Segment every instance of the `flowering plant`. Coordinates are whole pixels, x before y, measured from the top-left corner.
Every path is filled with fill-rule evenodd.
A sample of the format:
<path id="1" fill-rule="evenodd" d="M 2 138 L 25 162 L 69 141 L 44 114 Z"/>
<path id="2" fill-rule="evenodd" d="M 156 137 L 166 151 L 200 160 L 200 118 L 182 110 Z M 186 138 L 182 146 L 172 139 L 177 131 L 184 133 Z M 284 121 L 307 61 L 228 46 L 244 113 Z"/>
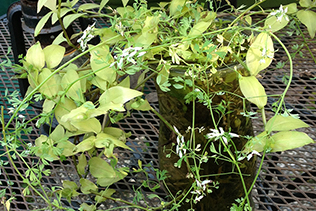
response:
<path id="1" fill-rule="evenodd" d="M 79 17 L 84 18 L 99 17 L 108 18 L 111 27 L 98 28 L 93 24 L 77 35 L 77 47 L 78 55 L 64 62 L 65 48 L 58 44 L 64 42 L 71 43 L 70 38 L 62 32 L 52 44 L 43 48 L 40 43 L 33 44 L 22 61 L 30 86 L 27 95 L 14 109 L 14 116 L 34 99 L 43 101 L 43 111 L 37 118 L 37 125 L 50 124 L 49 134 L 43 134 L 37 138 L 31 152 L 40 157 L 38 167 L 42 168 L 48 161 L 61 160 L 73 156 L 80 181 L 64 181 L 63 186 L 53 190 L 59 198 L 64 197 L 69 200 L 81 194 L 95 194 L 95 202 L 92 207 L 82 203 L 81 210 L 96 210 L 96 206 L 107 199 L 118 200 L 112 197 L 114 190 L 108 187 L 126 176 L 129 172 L 128 167 L 117 167 L 118 159 L 114 152 L 115 148 L 131 149 L 126 143 L 129 134 L 122 130 L 111 126 L 129 114 L 132 110 L 151 111 L 157 114 L 176 138 L 175 150 L 170 150 L 169 158 L 172 154 L 177 156 L 177 161 L 171 165 L 181 169 L 183 162 L 188 169 L 187 178 L 193 181 L 190 187 L 179 194 L 173 194 L 170 202 L 161 204 L 159 208 L 144 207 L 138 204 L 121 200 L 119 201 L 143 210 L 162 209 L 174 210 L 181 206 L 183 201 L 188 202 L 193 206 L 218 187 L 218 183 L 201 174 L 204 164 L 212 158 L 229 160 L 236 168 L 242 181 L 243 174 L 240 168 L 243 160 L 250 160 L 252 156 L 261 153 L 282 151 L 302 146 L 313 142 L 306 134 L 293 130 L 309 126 L 289 113 L 286 109 L 282 111 L 285 94 L 290 84 L 292 72 L 291 66 L 289 82 L 276 107 L 274 116 L 267 121 L 264 110 L 267 103 L 267 94 L 258 79 L 260 73 L 270 65 L 274 57 L 273 39 L 285 49 L 291 63 L 291 58 L 286 48 L 275 33 L 285 27 L 290 22 L 291 15 L 306 25 L 311 37 L 315 35 L 315 25 L 307 20 L 315 14 L 310 10 L 316 4 L 312 2 L 300 0 L 300 4 L 307 9 L 297 10 L 296 4 L 280 6 L 279 10 L 272 10 L 261 25 L 253 23 L 251 10 L 260 4 L 257 3 L 246 9 L 232 7 L 222 13 L 217 12 L 211 0 L 208 8 L 193 1 L 173 0 L 169 3 L 162 2 L 156 7 L 148 8 L 145 1 L 135 2 L 132 6 L 128 6 L 126 1 L 122 1 L 124 7 L 116 8 L 106 7 L 107 0 L 102 0 L 100 4 L 83 4 L 77 7 L 77 0 L 56 3 L 54 0 L 38 0 L 38 12 L 43 6 L 51 10 L 41 20 L 34 31 L 36 37 L 48 20 L 54 23 L 59 20 L 64 31 Z M 191 124 L 186 125 L 187 133 L 178 129 L 150 106 L 149 102 L 142 97 L 141 89 L 146 81 L 153 77 L 158 89 L 165 93 L 173 90 L 188 91 L 182 98 L 185 104 L 193 103 L 193 109 L 199 103 L 206 107 L 212 114 L 212 125 L 195 125 L 195 115 Z M 223 101 L 217 104 L 212 103 L 216 96 L 235 96 L 242 101 L 242 110 L 237 114 L 249 118 L 253 118 L 253 113 L 247 110 L 246 101 L 255 105 L 261 112 L 264 126 L 263 132 L 256 136 L 237 134 L 229 128 L 222 128 L 218 122 L 231 112 L 225 110 L 231 102 Z M 230 79 L 226 84 L 240 87 L 240 92 L 233 93 L 224 88 L 217 91 L 202 89 L 206 86 L 210 87 L 217 83 L 211 77 L 221 72 L 222 67 L 229 68 L 237 77 L 237 83 Z M 32 167 L 29 174 L 22 177 L 26 183 L 25 194 L 40 184 L 41 174 L 50 174 Z M 234 205 L 232 210 L 251 210 L 249 195 L 251 188 L 244 187 L 245 198 L 241 200 L 239 205 Z M 250 141 L 241 149 L 232 151 L 235 146 L 233 140 L 242 137 Z M 51 202 L 45 195 L 46 189 L 42 189 L 41 195 L 50 206 L 65 209 L 58 200 Z M 197 134 L 202 134 L 207 144 L 194 143 Z M 88 42 L 95 36 L 100 37 L 100 43 L 94 45 Z M 175 76 L 170 72 L 175 69 L 183 69 L 182 73 Z M 161 183 L 165 178 L 165 171 L 156 171 L 161 173 Z M 139 162 L 139 169 L 135 172 L 145 171 Z M 213 110 L 222 115 L 216 119 Z M 78 58 L 85 59 L 79 64 L 75 64 Z M 57 126 L 52 124 L 54 118 L 58 121 Z M 226 81 L 223 77 L 219 77 L 218 81 Z M 104 7 L 109 13 L 102 13 Z M 9 122 L 3 129 L 8 129 Z"/>

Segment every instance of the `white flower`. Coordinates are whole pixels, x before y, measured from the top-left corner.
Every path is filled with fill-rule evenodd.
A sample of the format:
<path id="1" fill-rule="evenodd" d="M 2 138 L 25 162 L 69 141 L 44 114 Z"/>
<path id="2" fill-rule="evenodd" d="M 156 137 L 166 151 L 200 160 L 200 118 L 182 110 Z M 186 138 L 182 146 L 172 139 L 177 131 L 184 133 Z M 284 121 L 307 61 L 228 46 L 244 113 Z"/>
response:
<path id="1" fill-rule="evenodd" d="M 211 139 L 215 138 L 215 141 L 221 138 L 222 138 L 225 144 L 227 145 L 228 143 L 227 137 L 225 137 L 225 132 L 222 127 L 219 127 L 219 130 L 215 129 L 209 129 L 213 132 L 206 134 L 206 138 Z M 239 135 L 237 134 L 232 133 L 228 133 L 228 135 L 230 138 L 239 137 Z"/>
<path id="2" fill-rule="evenodd" d="M 8 109 L 8 111 L 9 109 L 8 114 L 14 113 L 14 108 L 13 107 L 9 107 Z"/>
<path id="3" fill-rule="evenodd" d="M 281 4 L 279 10 L 274 11 L 270 13 L 271 16 L 275 16 L 277 17 L 277 21 L 281 22 L 283 17 L 285 18 L 285 20 L 289 21 L 289 19 L 286 13 L 287 13 L 288 8 L 286 7 L 284 10 L 282 5 Z"/>
<path id="4" fill-rule="evenodd" d="M 249 155 L 248 153 L 247 157 L 248 162 L 253 156 L 254 155 L 262 156 L 260 154 L 260 153 L 255 150 L 253 150 Z"/>
<path id="5" fill-rule="evenodd" d="M 175 132 L 176 130 L 177 135 L 177 139 L 176 137 L 177 143 L 176 148 L 176 152 L 181 159 L 186 153 L 184 138 L 179 132 L 177 128 L 174 126 L 173 125 Z"/>
<path id="6" fill-rule="evenodd" d="M 90 25 L 83 31 L 83 35 L 76 41 L 79 43 L 82 50 L 83 52 L 86 49 L 88 41 L 89 42 L 93 37 L 94 39 L 94 35 L 92 33 L 93 29 L 94 30 L 96 21 L 95 23 L 93 23 L 90 27 Z"/>

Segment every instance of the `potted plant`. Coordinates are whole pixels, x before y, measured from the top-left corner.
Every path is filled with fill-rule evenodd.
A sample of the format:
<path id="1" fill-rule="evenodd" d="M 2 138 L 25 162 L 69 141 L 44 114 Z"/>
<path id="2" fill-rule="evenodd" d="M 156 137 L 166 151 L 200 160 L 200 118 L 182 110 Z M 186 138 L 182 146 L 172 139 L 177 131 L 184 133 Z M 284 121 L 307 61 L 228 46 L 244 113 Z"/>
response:
<path id="1" fill-rule="evenodd" d="M 265 112 L 267 96 L 263 87 L 257 78 L 259 73 L 270 65 L 274 57 L 273 39 L 287 51 L 286 47 L 274 33 L 287 25 L 289 21 L 289 14 L 297 15 L 298 19 L 307 26 L 311 36 L 315 34 L 314 26 L 305 20 L 314 14 L 308 8 L 313 7 L 313 3 L 300 2 L 308 9 L 298 11 L 295 4 L 284 6 L 267 14 L 261 25 L 251 21 L 251 10 L 259 5 L 259 2 L 244 10 L 232 8 L 221 13 L 215 12 L 211 1 L 208 7 L 192 1 L 174 0 L 168 3 L 161 2 L 157 7 L 148 8 L 145 1 L 136 2 L 131 6 L 127 6 L 127 1 L 122 1 L 123 6 L 115 9 L 108 7 L 109 13 L 101 13 L 107 2 L 103 0 L 100 4 L 84 4 L 75 8 L 76 1 L 59 2 L 39 0 L 38 5 L 39 10 L 44 6 L 51 10 L 38 24 L 34 34 L 37 35 L 46 22 L 60 20 L 63 29 L 78 18 L 104 17 L 109 19 L 110 27 L 102 28 L 88 27 L 84 32 L 77 34 L 79 46 L 77 50 L 80 54 L 63 63 L 65 49 L 58 44 L 65 41 L 71 42 L 67 36 L 59 35 L 51 45 L 42 48 L 40 43 L 36 43 L 29 49 L 23 62 L 23 68 L 30 84 L 27 97 L 16 108 L 15 113 L 34 96 L 38 99 L 44 99 L 43 110 L 37 121 L 38 125 L 45 123 L 52 124 L 53 118 L 57 119 L 58 123 L 56 127 L 51 127 L 50 134 L 38 136 L 32 151 L 45 162 L 72 156 L 75 162 L 80 181 L 65 181 L 62 188 L 58 190 L 59 196 L 69 199 L 80 194 L 96 194 L 96 201 L 92 208 L 84 203 L 81 209 L 94 210 L 97 204 L 107 199 L 118 200 L 111 197 L 114 191 L 108 187 L 126 176 L 129 171 L 127 167 L 117 167 L 118 160 L 113 152 L 114 148 L 131 149 L 125 144 L 128 133 L 111 126 L 111 122 L 119 121 L 132 110 L 148 110 L 157 114 L 161 119 L 159 151 L 160 172 L 166 172 L 167 178 L 160 177 L 171 197 L 170 202 L 162 204 L 158 209 L 179 210 L 252 210 L 251 190 L 258 175 L 254 156 L 271 152 L 282 151 L 302 146 L 313 142 L 306 134 L 293 130 L 309 126 L 293 116 L 286 110 L 281 110 L 285 95 L 290 83 L 281 95 L 273 117 L 267 119 Z M 150 77 L 155 80 L 160 103 L 160 112 L 155 111 L 142 96 L 141 88 Z M 252 130 L 251 121 L 254 113 L 249 110 L 251 102 L 256 106 L 264 124 L 263 132 L 255 136 Z M 41 180 L 26 175 L 24 179 L 27 185 L 25 192 L 39 184 Z M 96 45 L 88 44 L 89 40 L 95 36 L 100 36 L 100 43 Z M 140 209 L 150 210 L 151 208 L 119 200 Z M 86 60 L 79 66 L 74 63 L 79 57 Z M 58 201 L 51 202 L 47 201 L 51 206 L 61 207 Z M 138 172 L 143 170 L 140 162 Z M 32 171 L 39 175 L 43 171 Z M 289 73 L 291 81 L 292 66 Z M 45 189 L 42 194 L 45 199 Z"/>

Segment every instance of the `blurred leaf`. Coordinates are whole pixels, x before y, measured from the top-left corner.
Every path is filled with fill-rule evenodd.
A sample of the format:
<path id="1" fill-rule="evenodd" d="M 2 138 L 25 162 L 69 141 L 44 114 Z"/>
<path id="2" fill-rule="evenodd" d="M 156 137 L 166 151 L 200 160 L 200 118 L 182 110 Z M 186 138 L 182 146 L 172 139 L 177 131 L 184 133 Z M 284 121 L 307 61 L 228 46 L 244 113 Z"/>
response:
<path id="1" fill-rule="evenodd" d="M 267 103 L 267 98 L 264 87 L 261 84 L 254 76 L 251 76 L 247 77 L 243 77 L 239 78 L 239 83 L 242 94 L 246 97 L 246 99 L 252 103 L 253 103 L 260 109 L 262 109 Z"/>
<path id="2" fill-rule="evenodd" d="M 117 147 L 119 147 L 131 150 L 124 142 L 113 136 L 105 133 L 99 133 L 96 138 L 95 143 L 95 147 L 98 148 L 106 148 L 110 145 L 108 144 L 110 143 L 114 144 Z"/>
<path id="3" fill-rule="evenodd" d="M 284 8 L 285 10 L 287 7 L 287 14 L 292 14 L 297 12 L 298 11 L 297 6 L 297 4 L 295 3 L 290 3 L 292 4 L 285 5 Z"/>
<path id="4" fill-rule="evenodd" d="M 102 0 L 100 4 L 100 9 L 99 7 L 98 13 L 102 12 L 101 11 L 109 1 L 110 0 Z"/>
<path id="5" fill-rule="evenodd" d="M 172 0 L 169 7 L 170 15 L 173 16 L 177 14 L 179 14 L 178 7 L 181 8 L 185 5 L 186 1 L 187 0 Z"/>
<path id="6" fill-rule="evenodd" d="M 291 116 L 287 116 L 277 115 L 273 117 L 267 122 L 265 129 L 266 128 L 267 131 L 271 130 L 272 131 L 283 131 L 292 130 L 300 128 L 309 127 L 309 125 L 305 123 L 301 120 L 293 117 Z"/>
<path id="7" fill-rule="evenodd" d="M 307 27 L 310 37 L 313 38 L 315 37 L 316 29 L 316 13 L 312 11 L 308 10 L 300 10 L 297 12 L 297 16 L 300 21 Z"/>
<path id="8" fill-rule="evenodd" d="M 66 157 L 73 156 L 71 155 L 77 154 L 72 150 L 74 149 L 76 145 L 75 145 L 69 141 L 61 141 L 63 142 L 59 142 L 57 145 L 57 149 L 58 148 L 63 150 L 61 155 L 65 156 Z"/>
<path id="9" fill-rule="evenodd" d="M 63 127 L 59 124 L 60 125 L 57 125 L 53 131 L 54 132 L 51 132 L 49 136 L 54 142 L 54 143 L 58 143 L 61 140 L 65 138 L 65 131 Z"/>

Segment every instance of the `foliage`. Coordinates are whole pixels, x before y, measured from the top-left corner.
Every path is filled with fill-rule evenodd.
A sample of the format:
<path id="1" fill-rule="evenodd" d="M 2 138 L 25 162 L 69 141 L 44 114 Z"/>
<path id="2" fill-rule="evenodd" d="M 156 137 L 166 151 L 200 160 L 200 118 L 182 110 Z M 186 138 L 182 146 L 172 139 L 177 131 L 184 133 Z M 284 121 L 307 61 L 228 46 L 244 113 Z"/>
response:
<path id="1" fill-rule="evenodd" d="M 81 204 L 81 210 L 96 210 L 97 205 L 107 199 L 118 201 L 142 210 L 153 210 L 149 206 L 145 207 L 138 204 L 143 196 L 138 195 L 133 203 L 112 197 L 114 190 L 108 187 L 124 178 L 131 171 L 127 168 L 117 166 L 118 160 L 114 152 L 115 148 L 131 149 L 125 143 L 130 134 L 111 125 L 134 110 L 153 111 L 164 120 L 143 97 L 142 86 L 152 76 L 161 90 L 168 91 L 172 88 L 180 90 L 192 90 L 183 98 L 188 102 L 198 101 L 212 108 L 212 93 L 207 93 L 196 84 L 197 78 L 206 85 L 210 76 L 224 67 L 234 67 L 239 78 L 238 82 L 243 95 L 238 98 L 255 104 L 261 112 L 264 126 L 263 132 L 249 140 L 243 151 L 236 155 L 230 152 L 232 138 L 239 136 L 216 127 L 206 136 L 209 144 L 218 141 L 229 154 L 228 160 L 239 168 L 240 161 L 255 154 L 293 149 L 313 142 L 305 133 L 293 130 L 309 126 L 302 121 L 289 113 L 284 107 L 284 97 L 290 85 L 293 72 L 290 67 L 287 87 L 281 95 L 274 117 L 266 121 L 264 109 L 267 104 L 267 95 L 258 78 L 260 72 L 268 68 L 274 58 L 274 40 L 285 49 L 291 65 L 291 57 L 284 45 L 275 34 L 289 23 L 291 19 L 302 22 L 306 27 L 311 37 L 315 37 L 316 27 L 313 21 L 315 14 L 311 9 L 315 6 L 315 1 L 300 0 L 300 6 L 304 8 L 298 11 L 296 3 L 282 6 L 277 10 L 272 10 L 264 21 L 262 26 L 252 23 L 250 10 L 260 3 L 243 10 L 231 8 L 223 13 L 206 9 L 196 2 L 177 0 L 173 0 L 169 3 L 161 2 L 158 7 L 147 8 L 146 2 L 136 2 L 131 6 L 127 6 L 127 1 L 123 1 L 124 7 L 113 9 L 106 6 L 108 0 L 103 0 L 99 4 L 84 4 L 77 7 L 77 0 L 67 1 L 56 4 L 54 0 L 39 0 L 38 11 L 44 6 L 50 10 L 40 21 L 34 31 L 37 36 L 47 21 L 55 22 L 60 21 L 64 30 L 80 17 L 84 18 L 101 17 L 109 19 L 111 26 L 106 28 L 97 28 L 93 25 L 76 35 L 81 46 L 74 46 L 79 53 L 73 58 L 64 61 L 65 48 L 58 44 L 65 42 L 72 46 L 70 39 L 63 32 L 55 39 L 54 43 L 43 48 L 39 42 L 30 47 L 22 61 L 23 65 L 20 69 L 22 76 L 26 76 L 30 85 L 24 101 L 18 101 L 16 96 L 11 96 L 14 102 L 13 116 L 7 124 L 2 120 L 4 137 L 2 142 L 8 152 L 13 152 L 12 160 L 16 156 L 24 157 L 16 151 L 16 142 L 20 132 L 29 133 L 31 129 L 26 126 L 30 120 L 24 120 L 15 127 L 15 133 L 8 130 L 11 121 L 19 122 L 18 115 L 33 100 L 42 101 L 43 108 L 41 114 L 35 118 L 38 124 L 50 124 L 50 134 L 43 134 L 35 140 L 35 146 L 27 147 L 29 153 L 33 153 L 40 158 L 37 164 L 29 168 L 28 172 L 21 176 L 26 185 L 23 193 L 28 194 L 31 188 L 36 191 L 42 177 L 51 173 L 43 168 L 49 161 L 63 160 L 67 157 L 73 157 L 80 178 L 79 182 L 65 180 L 62 187 L 44 188 L 38 193 L 48 204 L 49 208 L 68 209 L 61 206 L 60 198 L 64 197 L 68 200 L 79 195 L 92 194 L 96 196 L 94 205 Z M 180 167 L 189 157 L 198 159 L 200 163 L 207 162 L 208 157 L 197 157 L 202 146 L 194 145 L 188 140 L 173 126 L 165 122 L 177 136 L 176 153 L 180 157 L 175 167 Z M 194 176 L 191 191 L 195 197 L 191 200 L 197 204 L 203 197 L 205 193 L 218 185 L 199 176 L 199 168 L 195 167 L 190 170 Z M 169 203 L 161 202 L 161 209 L 176 209 L 189 193 L 173 197 Z M 166 171 L 155 170 L 160 183 L 153 185 L 148 181 L 144 181 L 142 186 L 155 191 L 165 179 Z M 238 204 L 233 205 L 232 210 L 251 210 L 250 205 L 246 206 L 250 189 L 245 191 L 247 198 L 237 200 Z M 181 68 L 186 70 L 185 74 L 170 78 L 171 68 Z M 217 159 L 223 159 L 221 151 L 212 144 L 211 151 L 218 156 Z M 146 169 L 139 161 L 139 168 L 135 172 L 142 172 L 148 177 Z M 101 41 L 95 45 L 88 43 L 95 36 L 99 36 Z M 197 129 L 194 125 L 188 125 L 193 135 Z M 51 200 L 47 192 L 52 192 L 57 199 Z M 216 109 L 225 114 L 225 105 Z M 243 66 L 245 70 L 240 72 L 236 64 Z M 57 119 L 58 125 L 52 126 L 53 118 Z M 245 109 L 244 115 L 253 115 Z M 214 94 L 219 95 L 227 90 L 222 90 Z M 78 63 L 78 58 L 82 58 L 86 61 Z M 172 86 L 170 80 L 177 81 Z M 153 194 L 148 198 L 159 197 Z"/>

